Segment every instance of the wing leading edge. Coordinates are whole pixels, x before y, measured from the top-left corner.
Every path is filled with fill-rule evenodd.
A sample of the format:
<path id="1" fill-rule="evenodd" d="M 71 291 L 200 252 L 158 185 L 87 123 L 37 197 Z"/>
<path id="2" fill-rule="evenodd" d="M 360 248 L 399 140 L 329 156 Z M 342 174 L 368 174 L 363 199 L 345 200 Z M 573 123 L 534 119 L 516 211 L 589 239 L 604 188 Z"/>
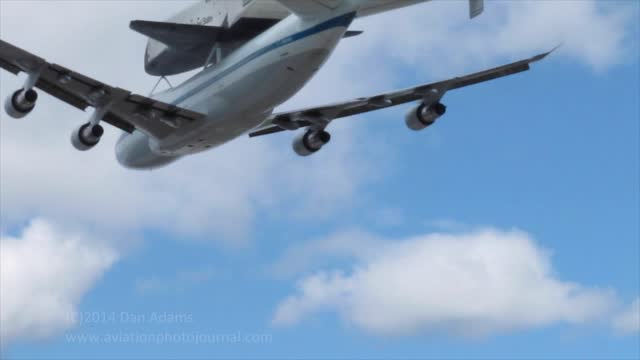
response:
<path id="1" fill-rule="evenodd" d="M 307 127 L 316 126 L 320 123 L 323 128 L 333 120 L 382 109 L 420 100 L 430 104 L 438 102 L 448 91 L 508 76 L 529 70 L 532 63 L 542 60 L 556 49 L 530 58 L 487 70 L 430 84 L 422 85 L 408 89 L 377 95 L 329 105 L 283 113 L 274 114 L 248 136 L 254 137 Z"/>
<path id="2" fill-rule="evenodd" d="M 138 95 L 123 89 L 110 86 L 56 64 L 49 63 L 41 58 L 4 41 L 0 40 L 0 67 L 14 74 L 24 72 L 35 78 L 35 87 L 83 111 L 90 107 L 104 110 L 103 120 L 108 123 L 127 132 L 131 132 L 136 129 L 160 140 L 171 134 L 184 124 L 203 119 L 205 115 Z"/>

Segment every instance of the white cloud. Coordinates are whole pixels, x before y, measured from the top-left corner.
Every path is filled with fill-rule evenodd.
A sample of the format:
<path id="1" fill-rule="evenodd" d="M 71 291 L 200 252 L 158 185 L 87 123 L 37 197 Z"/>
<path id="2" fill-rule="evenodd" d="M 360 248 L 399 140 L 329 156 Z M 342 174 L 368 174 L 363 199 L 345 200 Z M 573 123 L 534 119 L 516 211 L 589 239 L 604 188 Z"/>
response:
<path id="1" fill-rule="evenodd" d="M 613 292 L 560 280 L 553 271 L 549 256 L 525 232 L 485 229 L 459 235 L 431 234 L 385 244 L 383 251 L 374 252 L 374 256 L 365 255 L 353 267 L 351 271 L 322 271 L 306 277 L 299 282 L 297 292 L 280 303 L 273 319 L 275 325 L 291 325 L 318 311 L 335 311 L 348 323 L 369 332 L 387 335 L 400 335 L 439 330 L 465 336 L 483 336 L 518 329 L 546 326 L 557 323 L 581 324 L 607 315 L 616 302 Z"/>
<path id="2" fill-rule="evenodd" d="M 582 61 L 600 70 L 623 61 L 625 56 L 631 54 L 628 41 L 633 40 L 630 23 L 633 19 L 633 11 L 637 11 L 637 5 L 620 3 L 616 6 L 610 6 L 594 0 L 588 1 L 528 1 L 508 2 L 507 19 L 505 26 L 499 33 L 498 42 L 499 51 L 526 51 L 533 47 L 540 49 L 548 48 L 550 44 L 564 43 L 562 52 L 578 61 Z"/>
<path id="3" fill-rule="evenodd" d="M 615 316 L 612 323 L 614 330 L 622 334 L 635 334 L 640 332 L 640 298 L 638 298 L 630 304 L 628 308 L 623 311 Z"/>
<path id="4" fill-rule="evenodd" d="M 327 260 L 332 259 L 339 258 L 347 260 L 353 260 L 366 255 L 371 256 L 384 248 L 384 240 L 381 239 L 367 232 L 357 229 L 335 233 L 328 237 L 314 240 L 300 244 L 295 244 L 285 251 L 282 257 L 276 262 L 270 266 L 270 272 L 277 277 L 286 277 L 296 275 L 309 269 L 324 264 Z"/>
<path id="5" fill-rule="evenodd" d="M 48 337 L 72 327 L 75 323 L 76 308 L 81 298 L 99 280 L 101 276 L 117 259 L 118 255 L 114 250 L 98 243 L 84 234 L 77 234 L 60 231 L 45 220 L 35 220 L 16 238 L 2 235 L 0 242 L 0 336 L 3 344 L 26 338 L 32 339 Z"/>
<path id="6" fill-rule="evenodd" d="M 576 62 L 585 64 L 599 71 L 622 62 L 632 60 L 633 50 L 638 44 L 633 35 L 633 14 L 638 12 L 638 3 L 605 3 L 592 0 L 579 1 L 500 1 L 488 2 L 485 14 L 474 20 L 469 20 L 465 1 L 445 1 L 429 3 L 421 7 L 409 8 L 386 15 L 364 19 L 362 25 L 368 32 L 357 41 L 356 48 L 365 51 L 374 47 L 378 49 L 376 63 L 387 64 L 391 61 L 411 65 L 417 72 L 428 75 L 449 76 L 470 68 L 476 69 L 495 64 L 505 58 L 513 59 L 549 50 L 560 43 L 564 45 L 555 56 L 567 57 Z"/>

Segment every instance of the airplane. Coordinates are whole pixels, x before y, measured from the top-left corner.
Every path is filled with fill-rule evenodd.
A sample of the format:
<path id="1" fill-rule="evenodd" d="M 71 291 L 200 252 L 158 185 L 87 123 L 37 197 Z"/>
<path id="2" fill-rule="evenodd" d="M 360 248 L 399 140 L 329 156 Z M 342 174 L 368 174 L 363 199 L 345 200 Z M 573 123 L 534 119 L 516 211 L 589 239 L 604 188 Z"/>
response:
<path id="1" fill-rule="evenodd" d="M 418 132 L 433 125 L 448 110 L 441 100 L 448 91 L 526 71 L 531 64 L 545 58 L 550 52 L 495 68 L 438 82 L 332 104 L 286 112 L 274 112 L 276 108 L 297 93 L 327 61 L 342 39 L 360 35 L 360 31 L 348 30 L 355 19 L 425 2 L 430 0 L 202 0 L 165 22 L 133 20 L 129 27 L 149 38 L 145 55 L 145 72 L 160 78 L 202 68 L 198 73 L 178 86 L 148 97 L 108 85 L 41 58 L 0 39 L 0 68 L 15 74 L 25 72 L 28 76 L 23 86 L 5 100 L 5 111 L 13 118 L 25 118 L 36 106 L 39 89 L 81 110 L 94 109 L 88 121 L 80 126 L 71 134 L 71 144 L 80 151 L 90 150 L 99 143 L 104 133 L 102 122 L 123 130 L 115 149 L 117 161 L 128 169 L 153 169 L 165 166 L 185 156 L 209 150 L 246 134 L 255 137 L 286 131 L 300 131 L 293 141 L 293 149 L 299 156 L 309 156 L 321 150 L 332 138 L 327 128 L 334 120 L 412 102 L 416 103 L 405 117 L 406 127 Z M 484 0 L 469 0 L 469 16 L 473 18 L 483 13 Z"/>

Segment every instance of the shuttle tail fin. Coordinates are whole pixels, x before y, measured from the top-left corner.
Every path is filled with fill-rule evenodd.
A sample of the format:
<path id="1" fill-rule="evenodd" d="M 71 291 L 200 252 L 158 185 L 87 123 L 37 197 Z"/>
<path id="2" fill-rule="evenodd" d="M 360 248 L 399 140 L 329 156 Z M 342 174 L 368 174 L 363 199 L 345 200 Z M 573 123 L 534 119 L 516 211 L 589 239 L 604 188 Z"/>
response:
<path id="1" fill-rule="evenodd" d="M 484 0 L 469 0 L 469 8 L 470 18 L 474 18 L 478 16 L 483 13 L 484 9 Z"/>

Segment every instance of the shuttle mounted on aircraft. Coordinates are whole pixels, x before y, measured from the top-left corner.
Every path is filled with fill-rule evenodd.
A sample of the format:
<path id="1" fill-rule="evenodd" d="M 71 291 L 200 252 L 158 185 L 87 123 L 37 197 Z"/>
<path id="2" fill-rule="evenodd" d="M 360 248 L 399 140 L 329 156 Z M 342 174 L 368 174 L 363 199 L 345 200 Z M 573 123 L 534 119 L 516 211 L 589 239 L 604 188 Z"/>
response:
<path id="1" fill-rule="evenodd" d="M 203 0 L 164 22 L 137 20 L 131 22 L 131 29 L 149 38 L 144 63 L 146 72 L 151 75 L 164 77 L 202 68 L 197 74 L 178 86 L 147 97 L 103 83 L 41 58 L 0 39 L 0 67 L 14 74 L 25 72 L 28 76 L 25 84 L 6 99 L 5 110 L 11 117 L 22 118 L 33 110 L 37 102 L 39 89 L 81 110 L 93 109 L 91 117 L 71 134 L 71 143 L 79 150 L 89 150 L 99 143 L 104 133 L 103 122 L 123 130 L 123 134 L 116 146 L 116 157 L 123 166 L 134 169 L 151 169 L 169 164 L 182 157 L 214 148 L 245 134 L 254 137 L 286 131 L 299 131 L 293 142 L 293 150 L 303 157 L 317 152 L 330 142 L 329 125 L 338 119 L 407 103 L 416 103 L 406 115 L 405 123 L 409 129 L 419 131 L 433 125 L 447 110 L 441 99 L 448 91 L 529 70 L 530 64 L 546 57 L 547 53 L 484 71 L 443 81 L 337 103 L 285 112 L 275 112 L 276 108 L 301 90 L 329 58 L 341 40 L 362 33 L 349 28 L 355 19 L 425 2 L 429 0 Z M 469 13 L 472 18 L 481 14 L 484 8 L 483 0 L 469 0 Z"/>

